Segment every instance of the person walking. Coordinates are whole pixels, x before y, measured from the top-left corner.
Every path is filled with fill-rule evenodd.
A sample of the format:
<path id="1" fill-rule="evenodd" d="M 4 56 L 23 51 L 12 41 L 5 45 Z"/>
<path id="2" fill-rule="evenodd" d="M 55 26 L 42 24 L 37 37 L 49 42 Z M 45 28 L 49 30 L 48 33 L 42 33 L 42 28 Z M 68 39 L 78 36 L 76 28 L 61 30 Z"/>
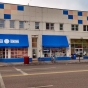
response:
<path id="1" fill-rule="evenodd" d="M 54 63 L 55 63 L 55 55 L 51 54 L 51 62 Z"/>

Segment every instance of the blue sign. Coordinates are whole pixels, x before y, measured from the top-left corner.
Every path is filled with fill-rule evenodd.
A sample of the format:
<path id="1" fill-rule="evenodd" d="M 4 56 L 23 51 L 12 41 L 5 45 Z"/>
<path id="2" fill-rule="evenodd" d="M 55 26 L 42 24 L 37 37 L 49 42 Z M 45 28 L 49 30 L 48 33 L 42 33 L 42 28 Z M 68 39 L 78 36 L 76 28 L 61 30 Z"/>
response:
<path id="1" fill-rule="evenodd" d="M 18 47 L 19 48 L 24 47 L 26 47 L 24 48 L 29 47 L 28 36 L 29 35 L 25 35 L 13 34 L 0 34 L 0 47 L 5 47 L 3 48 L 7 47 L 11 47 L 15 48 Z"/>

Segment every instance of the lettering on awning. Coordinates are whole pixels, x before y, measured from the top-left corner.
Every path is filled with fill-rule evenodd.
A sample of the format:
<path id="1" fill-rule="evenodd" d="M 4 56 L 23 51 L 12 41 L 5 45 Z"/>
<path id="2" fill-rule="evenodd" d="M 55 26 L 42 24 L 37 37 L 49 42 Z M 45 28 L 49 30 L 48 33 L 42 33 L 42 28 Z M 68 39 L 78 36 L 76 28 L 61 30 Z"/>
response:
<path id="1" fill-rule="evenodd" d="M 19 43 L 19 40 L 13 39 L 0 39 L 0 43 L 6 43 L 4 44 L 15 43 Z"/>

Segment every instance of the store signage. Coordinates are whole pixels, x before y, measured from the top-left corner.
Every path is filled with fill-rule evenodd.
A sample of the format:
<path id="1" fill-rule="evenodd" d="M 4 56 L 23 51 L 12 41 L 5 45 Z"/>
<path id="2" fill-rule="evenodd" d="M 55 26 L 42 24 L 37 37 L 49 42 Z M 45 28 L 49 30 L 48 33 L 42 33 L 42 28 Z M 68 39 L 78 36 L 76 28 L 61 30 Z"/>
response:
<path id="1" fill-rule="evenodd" d="M 43 51 L 48 51 L 49 53 L 50 49 L 48 48 L 43 48 Z"/>
<path id="2" fill-rule="evenodd" d="M 19 40 L 11 39 L 0 39 L 0 43 L 6 43 L 4 44 L 15 43 L 19 43 Z"/>

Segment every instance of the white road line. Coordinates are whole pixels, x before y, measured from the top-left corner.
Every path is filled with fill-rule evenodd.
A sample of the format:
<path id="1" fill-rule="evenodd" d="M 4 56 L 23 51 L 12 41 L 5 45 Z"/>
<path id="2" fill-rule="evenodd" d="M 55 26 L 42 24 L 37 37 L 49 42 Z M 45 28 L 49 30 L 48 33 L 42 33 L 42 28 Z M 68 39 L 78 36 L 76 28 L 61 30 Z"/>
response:
<path id="1" fill-rule="evenodd" d="M 52 85 L 45 85 L 47 86 L 43 86 L 31 87 L 27 87 L 30 88 L 48 88 L 54 86 Z"/>
<path id="2" fill-rule="evenodd" d="M 5 88 L 5 85 L 2 77 L 0 73 L 0 80 L 1 88 Z"/>
<path id="3" fill-rule="evenodd" d="M 38 70 L 45 69 L 52 69 L 57 67 L 49 67 L 47 68 L 35 68 L 23 69 L 24 70 L 37 70 L 40 69 Z"/>
<path id="4" fill-rule="evenodd" d="M 54 86 L 52 85 L 48 85 L 46 86 L 40 86 L 35 88 L 48 88 Z"/>
<path id="5" fill-rule="evenodd" d="M 20 69 L 14 67 L 16 70 L 20 72 L 24 75 L 28 75 L 28 74 Z"/>
<path id="6" fill-rule="evenodd" d="M 73 73 L 77 73 L 88 72 L 88 70 L 74 70 L 72 71 L 61 71 L 53 72 L 49 72 L 37 73 L 33 73 L 25 75 L 21 74 L 23 75 L 19 74 L 15 75 L 5 75 L 1 77 L 16 77 L 21 76 L 19 77 L 26 76 L 32 76 L 45 75 L 49 75 L 58 74 L 62 74 Z"/>

